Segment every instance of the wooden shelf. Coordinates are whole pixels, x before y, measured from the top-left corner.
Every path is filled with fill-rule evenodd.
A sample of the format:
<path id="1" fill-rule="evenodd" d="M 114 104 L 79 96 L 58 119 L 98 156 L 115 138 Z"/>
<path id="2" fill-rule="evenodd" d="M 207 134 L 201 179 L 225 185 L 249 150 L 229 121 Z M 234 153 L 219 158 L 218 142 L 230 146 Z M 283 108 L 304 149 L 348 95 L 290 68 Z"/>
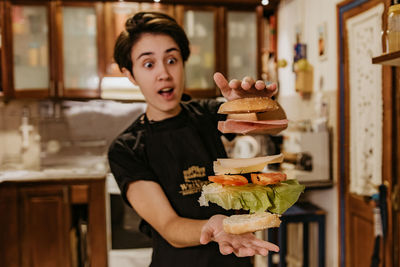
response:
<path id="1" fill-rule="evenodd" d="M 385 54 L 384 54 L 380 56 L 372 58 L 372 63 L 375 64 L 387 65 L 394 66 L 400 66 L 400 51 L 397 51 Z"/>

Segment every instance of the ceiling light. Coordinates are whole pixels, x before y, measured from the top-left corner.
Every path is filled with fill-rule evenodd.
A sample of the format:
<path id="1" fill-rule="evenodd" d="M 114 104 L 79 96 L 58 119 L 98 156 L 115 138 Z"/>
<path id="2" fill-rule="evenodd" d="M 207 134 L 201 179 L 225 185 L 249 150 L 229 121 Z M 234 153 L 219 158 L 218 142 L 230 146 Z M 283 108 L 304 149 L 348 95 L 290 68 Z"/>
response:
<path id="1" fill-rule="evenodd" d="M 261 3 L 261 4 L 265 6 L 269 4 L 269 0 L 262 0 Z"/>

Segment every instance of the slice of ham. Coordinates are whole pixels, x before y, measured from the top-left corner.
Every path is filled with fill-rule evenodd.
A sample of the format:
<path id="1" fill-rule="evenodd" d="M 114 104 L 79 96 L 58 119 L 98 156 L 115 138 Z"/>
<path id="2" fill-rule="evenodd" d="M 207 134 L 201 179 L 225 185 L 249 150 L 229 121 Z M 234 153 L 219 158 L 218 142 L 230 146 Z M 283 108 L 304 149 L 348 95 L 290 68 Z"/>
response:
<path id="1" fill-rule="evenodd" d="M 288 119 L 276 120 L 250 121 L 251 120 L 239 120 L 229 119 L 225 121 L 218 121 L 218 130 L 224 133 L 228 133 L 251 134 L 276 134 L 283 130 L 287 128 L 288 123 Z"/>

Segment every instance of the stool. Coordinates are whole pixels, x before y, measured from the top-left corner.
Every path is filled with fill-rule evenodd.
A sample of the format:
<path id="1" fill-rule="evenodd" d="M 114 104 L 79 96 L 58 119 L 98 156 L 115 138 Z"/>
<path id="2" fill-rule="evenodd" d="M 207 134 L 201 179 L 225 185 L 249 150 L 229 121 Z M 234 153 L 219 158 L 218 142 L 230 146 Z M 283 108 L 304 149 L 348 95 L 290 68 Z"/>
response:
<path id="1" fill-rule="evenodd" d="M 287 210 L 280 218 L 282 222 L 279 228 L 268 228 L 268 241 L 279 245 L 280 249 L 279 255 L 280 261 L 279 267 L 286 267 L 287 241 L 287 225 L 290 223 L 303 223 L 303 266 L 305 267 L 309 266 L 309 251 L 308 247 L 309 225 L 310 222 L 317 222 L 318 226 L 318 267 L 325 267 L 325 220 L 326 212 L 320 208 L 308 202 L 298 202 Z M 274 253 L 270 252 L 268 255 L 268 266 L 271 267 L 273 266 L 272 258 Z M 278 240 L 276 240 L 276 232 L 278 232 Z"/>

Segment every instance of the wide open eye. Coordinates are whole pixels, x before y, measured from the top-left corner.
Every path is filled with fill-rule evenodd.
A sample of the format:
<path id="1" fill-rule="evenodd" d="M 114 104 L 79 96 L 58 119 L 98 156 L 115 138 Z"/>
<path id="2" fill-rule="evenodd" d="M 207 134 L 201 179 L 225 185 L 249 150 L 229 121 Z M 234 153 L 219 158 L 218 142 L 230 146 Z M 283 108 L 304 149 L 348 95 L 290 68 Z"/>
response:
<path id="1" fill-rule="evenodd" d="M 177 59 L 172 57 L 173 58 L 168 58 L 167 60 L 167 64 L 175 64 L 177 61 Z"/>
<path id="2" fill-rule="evenodd" d="M 151 62 L 145 62 L 144 65 L 145 68 L 151 68 L 155 65 Z"/>

